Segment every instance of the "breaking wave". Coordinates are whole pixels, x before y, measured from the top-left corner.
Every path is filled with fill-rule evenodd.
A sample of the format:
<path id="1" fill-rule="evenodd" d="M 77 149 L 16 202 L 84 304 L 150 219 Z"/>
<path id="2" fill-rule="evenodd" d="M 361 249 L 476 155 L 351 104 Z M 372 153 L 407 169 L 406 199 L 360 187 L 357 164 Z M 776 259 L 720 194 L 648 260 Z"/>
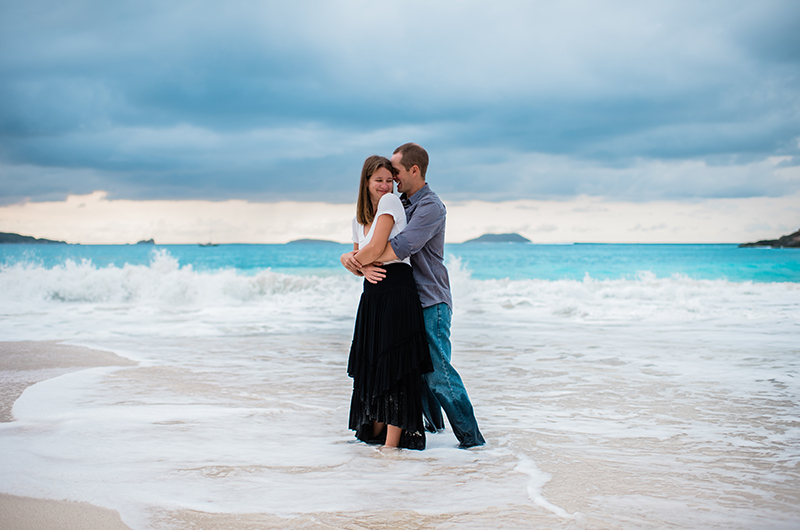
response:
<path id="1" fill-rule="evenodd" d="M 148 265 L 97 266 L 89 260 L 76 261 L 70 260 L 49 268 L 34 262 L 19 262 L 0 266 L 0 303 L 9 315 L 15 306 L 57 305 L 85 304 L 147 306 L 170 306 L 175 308 L 222 307 L 249 305 L 303 308 L 310 310 L 345 312 L 352 310 L 361 292 L 361 280 L 345 273 L 320 276 L 279 273 L 266 268 L 249 275 L 232 267 L 200 272 L 189 265 L 182 266 L 165 248 L 154 252 Z M 640 271 L 634 279 L 595 279 L 587 274 L 582 280 L 475 280 L 457 257 L 448 261 L 456 312 L 487 314 L 498 318 L 529 319 L 541 318 L 660 319 L 688 319 L 738 316 L 746 319 L 780 316 L 800 319 L 800 283 L 759 283 L 693 279 L 680 275 L 662 279 L 647 271 Z"/>
<path id="2" fill-rule="evenodd" d="M 70 302 L 197 305 L 225 305 L 267 300 L 288 296 L 317 296 L 321 291 L 335 296 L 358 290 L 360 285 L 357 279 L 344 276 L 319 277 L 284 274 L 266 269 L 251 275 L 243 274 L 232 267 L 210 271 L 195 271 L 191 265 L 180 266 L 178 261 L 165 248 L 154 252 L 149 265 L 133 265 L 96 267 L 91 260 L 75 261 L 68 259 L 62 264 L 47 268 L 40 263 L 22 262 L 0 266 L 0 299 L 6 302 Z"/>

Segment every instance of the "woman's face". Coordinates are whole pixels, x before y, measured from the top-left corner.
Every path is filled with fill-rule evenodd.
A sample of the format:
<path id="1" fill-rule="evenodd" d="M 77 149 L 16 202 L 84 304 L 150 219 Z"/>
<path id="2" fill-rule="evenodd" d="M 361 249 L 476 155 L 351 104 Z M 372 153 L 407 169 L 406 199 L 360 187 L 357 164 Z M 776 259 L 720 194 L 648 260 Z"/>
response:
<path id="1" fill-rule="evenodd" d="M 393 175 L 388 169 L 381 167 L 376 170 L 370 177 L 368 183 L 369 194 L 372 202 L 378 202 L 382 196 L 393 191 Z"/>

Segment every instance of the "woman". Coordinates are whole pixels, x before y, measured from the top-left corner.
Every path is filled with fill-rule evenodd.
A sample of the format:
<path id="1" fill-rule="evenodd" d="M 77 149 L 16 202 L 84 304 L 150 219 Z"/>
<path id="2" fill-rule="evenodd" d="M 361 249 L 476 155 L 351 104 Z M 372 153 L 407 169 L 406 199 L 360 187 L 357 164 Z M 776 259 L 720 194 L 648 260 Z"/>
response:
<path id="1" fill-rule="evenodd" d="M 423 387 L 422 374 L 432 370 L 421 307 L 409 260 L 383 263 L 386 274 L 384 279 L 374 284 L 365 280 L 358 311 L 348 365 L 348 374 L 354 380 L 349 423 L 349 428 L 355 430 L 357 438 L 368 443 L 382 443 L 387 447 L 400 447 L 420 450 L 425 448 L 421 398 Z M 395 171 L 388 159 L 372 155 L 365 161 L 361 174 L 356 216 L 353 221 L 354 258 L 361 264 L 371 263 L 382 254 L 389 240 L 406 226 L 405 212 L 400 200 L 392 193 Z"/>

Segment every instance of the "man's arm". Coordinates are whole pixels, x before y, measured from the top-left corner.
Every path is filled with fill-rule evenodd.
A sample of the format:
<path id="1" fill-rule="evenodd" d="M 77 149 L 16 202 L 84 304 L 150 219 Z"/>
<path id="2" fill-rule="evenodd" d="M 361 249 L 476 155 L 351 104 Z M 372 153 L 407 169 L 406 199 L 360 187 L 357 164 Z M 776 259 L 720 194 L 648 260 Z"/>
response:
<path id="1" fill-rule="evenodd" d="M 376 284 L 384 279 L 386 275 L 386 270 L 380 267 L 378 263 L 373 263 L 362 267 L 361 271 L 365 279 L 371 283 Z"/>
<path id="2" fill-rule="evenodd" d="M 389 258 L 385 252 L 378 258 L 382 261 L 388 261 L 392 259 L 404 259 L 420 251 L 432 237 L 440 231 L 444 224 L 446 217 L 443 205 L 433 202 L 419 203 L 416 208 L 412 218 L 400 233 L 389 241 L 392 252 L 394 258 Z"/>

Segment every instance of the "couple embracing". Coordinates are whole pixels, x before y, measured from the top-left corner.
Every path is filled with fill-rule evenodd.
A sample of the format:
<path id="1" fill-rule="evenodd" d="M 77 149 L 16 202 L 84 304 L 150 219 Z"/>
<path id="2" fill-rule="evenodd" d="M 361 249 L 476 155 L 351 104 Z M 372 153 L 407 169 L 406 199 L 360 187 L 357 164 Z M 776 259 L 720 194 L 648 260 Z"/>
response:
<path id="1" fill-rule="evenodd" d="M 448 273 L 443 260 L 446 211 L 442 202 L 425 181 L 428 153 L 418 144 L 408 143 L 397 148 L 390 160 L 379 156 L 368 157 L 362 169 L 356 215 L 353 224 L 354 250 L 342 255 L 341 262 L 352 273 L 365 278 L 348 364 L 348 375 L 354 379 L 349 424 L 357 438 L 368 443 L 419 450 L 425 449 L 425 429 L 433 432 L 444 428 L 441 410 L 445 412 L 462 449 L 484 444 L 467 392 L 459 375 L 451 365 L 450 327 L 452 307 Z M 392 193 L 395 181 L 401 199 Z"/>

